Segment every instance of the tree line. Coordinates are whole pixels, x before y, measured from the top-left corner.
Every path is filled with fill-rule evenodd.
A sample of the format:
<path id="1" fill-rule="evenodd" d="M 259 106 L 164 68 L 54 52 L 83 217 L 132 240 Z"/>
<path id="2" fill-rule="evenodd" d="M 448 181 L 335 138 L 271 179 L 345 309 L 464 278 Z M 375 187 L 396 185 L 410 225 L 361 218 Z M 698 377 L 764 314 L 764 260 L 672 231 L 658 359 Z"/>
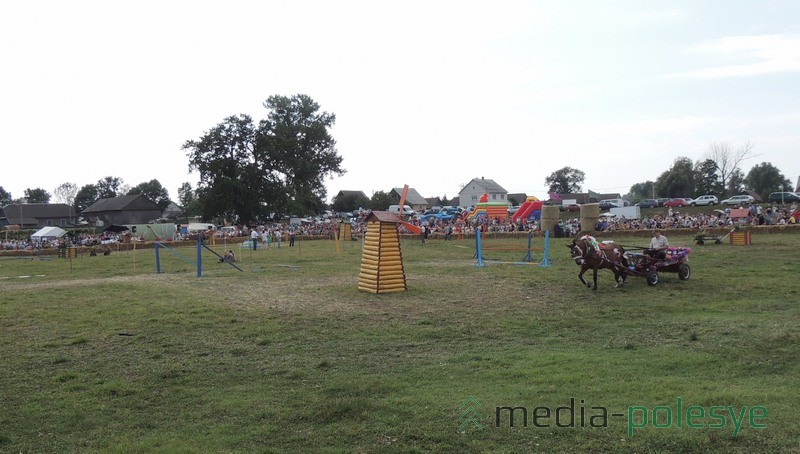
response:
<path id="1" fill-rule="evenodd" d="M 200 179 L 195 189 L 190 182 L 183 183 L 178 190 L 179 202 L 187 216 L 199 215 L 206 219 L 222 218 L 245 224 L 266 220 L 274 215 L 318 213 L 326 207 L 324 178 L 345 173 L 341 166 L 342 159 L 335 147 L 336 143 L 329 131 L 335 123 L 335 115 L 320 110 L 319 104 L 305 94 L 290 96 L 270 96 L 263 104 L 267 111 L 266 118 L 256 122 L 248 115 L 242 114 L 228 117 L 196 139 L 186 141 L 181 148 L 189 159 L 188 169 L 199 173 Z M 51 193 L 41 188 L 25 189 L 24 198 L 15 199 L 0 186 L 0 207 L 13 202 L 26 203 L 48 203 L 52 200 L 72 205 L 79 213 L 98 200 L 128 194 L 143 194 L 164 209 L 171 203 L 166 189 L 155 179 L 130 188 L 119 178 L 110 176 L 79 188 L 73 183 L 62 183 Z"/>
<path id="2" fill-rule="evenodd" d="M 754 152 L 755 145 L 749 141 L 737 146 L 726 143 L 712 143 L 703 159 L 694 162 L 688 157 L 677 157 L 669 169 L 661 173 L 655 181 L 649 180 L 633 184 L 624 197 L 633 203 L 646 198 L 658 198 L 693 197 L 709 194 L 723 198 L 743 193 L 747 189 L 764 197 L 773 192 L 792 190 L 791 181 L 777 168 L 769 162 L 763 162 L 754 166 L 745 176 L 741 169 L 741 163 L 756 156 Z M 563 194 L 580 192 L 585 178 L 583 171 L 569 167 L 565 167 L 550 174 L 545 180 L 548 191 Z"/>
<path id="3" fill-rule="evenodd" d="M 186 181 L 178 190 L 178 201 L 187 216 L 198 215 L 205 219 L 224 218 L 234 222 L 247 224 L 286 214 L 303 215 L 319 213 L 326 208 L 324 178 L 345 173 L 330 130 L 335 123 L 336 115 L 320 110 L 319 104 L 305 94 L 290 97 L 274 95 L 265 100 L 266 117 L 258 122 L 246 114 L 230 116 L 204 133 L 200 138 L 186 141 L 181 148 L 189 158 L 188 169 L 200 173 L 196 188 Z M 693 162 L 689 157 L 677 157 L 670 168 L 654 179 L 633 184 L 625 197 L 633 202 L 652 197 L 692 197 L 709 193 L 723 197 L 751 190 L 763 196 L 781 190 L 791 191 L 791 182 L 770 162 L 761 162 L 744 175 L 740 163 L 755 156 L 752 141 L 737 146 L 726 143 L 713 143 L 703 159 Z M 12 203 L 48 203 L 52 200 L 74 206 L 79 213 L 100 199 L 129 194 L 143 194 L 164 210 L 171 202 L 167 191 L 156 178 L 129 188 L 119 177 L 108 176 L 79 188 L 75 183 L 62 183 L 51 193 L 41 188 L 25 189 L 23 198 L 15 199 L 0 186 L 0 207 Z M 351 211 L 360 207 L 382 210 L 396 202 L 387 192 L 377 191 L 369 198 L 360 193 L 343 193 L 334 198 L 331 208 L 337 211 Z M 561 194 L 581 192 L 586 173 L 568 166 L 547 175 L 545 182 L 549 191 Z M 445 195 L 441 203 L 450 204 Z"/>
<path id="4" fill-rule="evenodd" d="M 52 194 L 43 188 L 29 188 L 24 190 L 24 196 L 16 199 L 0 185 L 0 207 L 13 203 L 63 203 L 74 207 L 77 212 L 81 212 L 100 199 L 128 195 L 142 194 L 154 202 L 163 210 L 172 202 L 169 197 L 168 192 L 157 179 L 141 183 L 133 187 L 126 185 L 120 177 L 107 176 L 92 184 L 87 184 L 79 188 L 75 183 L 69 182 L 62 183 L 54 189 Z"/>

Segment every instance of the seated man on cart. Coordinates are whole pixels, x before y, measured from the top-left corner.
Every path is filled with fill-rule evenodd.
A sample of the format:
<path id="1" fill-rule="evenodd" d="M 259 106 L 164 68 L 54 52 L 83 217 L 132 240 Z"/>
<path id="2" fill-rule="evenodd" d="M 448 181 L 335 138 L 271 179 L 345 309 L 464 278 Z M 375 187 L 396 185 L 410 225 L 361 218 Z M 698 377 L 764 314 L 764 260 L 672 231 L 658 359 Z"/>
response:
<path id="1" fill-rule="evenodd" d="M 659 230 L 654 230 L 654 236 L 651 240 L 649 248 L 644 250 L 644 254 L 653 258 L 660 260 L 666 259 L 666 250 L 669 246 L 667 238 L 661 234 Z"/>

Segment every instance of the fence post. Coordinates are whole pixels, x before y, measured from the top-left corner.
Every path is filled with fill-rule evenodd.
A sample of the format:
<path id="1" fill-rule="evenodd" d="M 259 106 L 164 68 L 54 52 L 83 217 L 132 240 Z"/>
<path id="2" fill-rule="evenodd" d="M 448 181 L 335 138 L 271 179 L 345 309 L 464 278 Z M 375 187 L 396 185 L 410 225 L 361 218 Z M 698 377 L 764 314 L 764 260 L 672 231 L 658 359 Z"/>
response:
<path id="1" fill-rule="evenodd" d="M 550 267 L 549 254 L 549 240 L 550 230 L 545 230 L 545 240 L 544 245 L 543 258 L 539 265 L 537 266 L 541 267 Z"/>
<path id="2" fill-rule="evenodd" d="M 198 278 L 202 277 L 202 238 L 199 234 L 198 236 L 197 247 L 197 276 Z"/>
<path id="3" fill-rule="evenodd" d="M 487 266 L 482 257 L 481 234 L 482 226 L 476 226 L 476 256 L 477 260 L 475 266 L 476 267 L 483 267 Z"/>
<path id="4" fill-rule="evenodd" d="M 159 251 L 160 245 L 157 241 L 155 244 L 155 250 L 156 268 L 157 274 L 161 274 L 160 263 L 160 256 Z"/>

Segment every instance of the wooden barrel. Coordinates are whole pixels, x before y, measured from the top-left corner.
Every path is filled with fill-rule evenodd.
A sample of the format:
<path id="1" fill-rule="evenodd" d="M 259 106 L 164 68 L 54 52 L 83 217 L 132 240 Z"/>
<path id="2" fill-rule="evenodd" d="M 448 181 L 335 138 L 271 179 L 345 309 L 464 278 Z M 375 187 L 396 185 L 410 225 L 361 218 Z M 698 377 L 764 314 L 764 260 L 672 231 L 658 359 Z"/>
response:
<path id="1" fill-rule="evenodd" d="M 542 207 L 541 220 L 542 231 L 550 230 L 551 234 L 551 238 L 554 234 L 555 227 L 558 223 L 559 219 L 560 211 L 558 206 L 551 206 L 547 205 Z"/>
<path id="2" fill-rule="evenodd" d="M 593 203 L 591 204 L 582 204 L 580 207 L 580 223 L 582 232 L 593 232 L 599 221 L 600 208 L 598 203 Z"/>

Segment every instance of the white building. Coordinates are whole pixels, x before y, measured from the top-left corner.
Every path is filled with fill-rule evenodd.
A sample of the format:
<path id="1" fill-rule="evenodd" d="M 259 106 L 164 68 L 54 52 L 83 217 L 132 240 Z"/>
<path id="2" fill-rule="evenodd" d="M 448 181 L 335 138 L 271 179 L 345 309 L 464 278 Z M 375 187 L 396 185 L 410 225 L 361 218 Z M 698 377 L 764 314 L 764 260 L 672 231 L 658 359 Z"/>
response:
<path id="1" fill-rule="evenodd" d="M 484 193 L 488 195 L 488 202 L 502 202 L 509 204 L 507 191 L 493 180 L 481 177 L 472 179 L 459 193 L 459 206 L 466 208 L 477 204 Z"/>

